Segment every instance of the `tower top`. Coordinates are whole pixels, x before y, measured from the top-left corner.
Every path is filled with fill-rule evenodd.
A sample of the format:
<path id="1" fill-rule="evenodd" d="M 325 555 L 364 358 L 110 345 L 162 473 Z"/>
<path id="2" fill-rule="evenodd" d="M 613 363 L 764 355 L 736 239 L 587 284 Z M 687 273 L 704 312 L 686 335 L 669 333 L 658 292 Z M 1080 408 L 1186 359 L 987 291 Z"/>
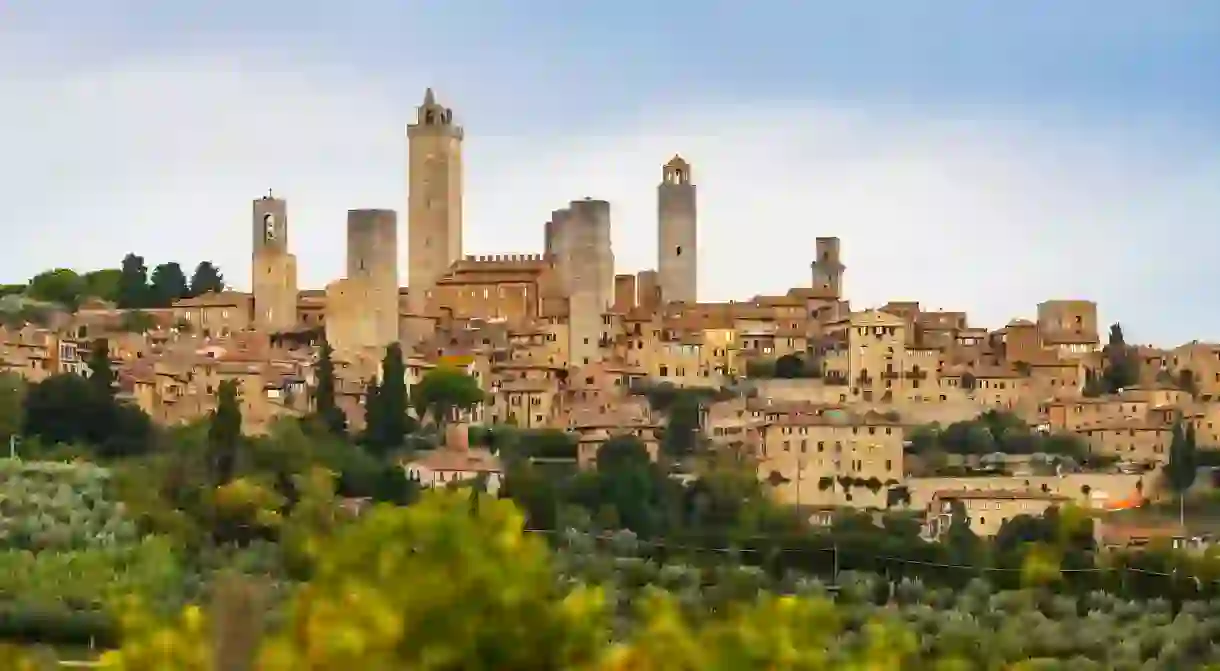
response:
<path id="1" fill-rule="evenodd" d="M 452 109 L 439 104 L 432 88 L 428 87 L 424 92 L 423 101 L 417 108 L 417 115 L 415 123 L 410 126 L 417 127 L 442 128 L 456 128 L 453 119 L 453 113 Z"/>
<path id="2" fill-rule="evenodd" d="M 683 185 L 691 183 L 691 169 L 690 164 L 679 155 L 675 154 L 663 167 L 662 176 L 662 184 L 679 184 Z"/>

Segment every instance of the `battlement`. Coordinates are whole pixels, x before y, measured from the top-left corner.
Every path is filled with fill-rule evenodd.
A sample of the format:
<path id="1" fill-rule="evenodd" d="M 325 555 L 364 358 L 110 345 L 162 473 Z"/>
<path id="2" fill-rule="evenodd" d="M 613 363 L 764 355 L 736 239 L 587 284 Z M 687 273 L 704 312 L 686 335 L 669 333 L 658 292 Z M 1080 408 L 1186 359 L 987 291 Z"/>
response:
<path id="1" fill-rule="evenodd" d="M 504 264 L 529 265 L 547 262 L 552 259 L 546 254 L 531 253 L 533 254 L 505 254 L 483 255 L 466 255 L 463 261 L 467 263 L 488 264 Z"/>

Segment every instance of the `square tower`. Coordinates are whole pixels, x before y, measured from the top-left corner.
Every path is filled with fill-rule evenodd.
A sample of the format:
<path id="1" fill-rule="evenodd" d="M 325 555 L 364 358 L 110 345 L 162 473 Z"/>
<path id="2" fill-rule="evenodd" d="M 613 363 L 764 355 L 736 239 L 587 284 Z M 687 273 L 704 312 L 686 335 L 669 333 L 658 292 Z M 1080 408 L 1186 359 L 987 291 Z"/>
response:
<path id="1" fill-rule="evenodd" d="M 840 299 L 842 294 L 842 281 L 845 268 L 841 261 L 840 252 L 840 240 L 836 237 L 817 237 L 815 243 L 815 260 L 811 263 L 812 285 L 813 289 L 821 293 L 824 298 Z"/>
<path id="2" fill-rule="evenodd" d="M 658 272 L 662 301 L 667 302 L 693 303 L 697 301 L 697 227 L 696 188 L 692 180 L 691 166 L 679 156 L 675 156 L 663 166 L 661 183 L 658 187 Z"/>
<path id="3" fill-rule="evenodd" d="M 454 262 L 462 258 L 462 211 L 463 189 L 461 145 L 464 136 L 463 129 L 454 123 L 452 110 L 437 103 L 430 87 L 417 111 L 416 121 L 408 126 L 408 279 L 410 312 L 420 315 L 424 312 L 428 297 L 439 279 L 447 273 Z"/>
<path id="4" fill-rule="evenodd" d="M 295 256 L 289 252 L 287 212 L 286 202 L 269 194 L 252 202 L 252 248 L 251 283 L 254 309 L 253 322 L 255 328 L 261 331 L 278 332 L 289 330 L 297 326 L 297 269 Z"/>

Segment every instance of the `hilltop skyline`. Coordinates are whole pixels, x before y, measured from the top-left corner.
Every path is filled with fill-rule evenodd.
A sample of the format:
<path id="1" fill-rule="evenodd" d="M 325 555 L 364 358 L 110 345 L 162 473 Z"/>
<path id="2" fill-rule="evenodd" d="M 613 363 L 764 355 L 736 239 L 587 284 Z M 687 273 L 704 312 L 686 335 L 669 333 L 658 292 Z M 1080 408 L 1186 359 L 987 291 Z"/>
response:
<path id="1" fill-rule="evenodd" d="M 1131 1 L 1050 10 L 1047 1 L 1017 9 L 870 13 L 815 3 L 805 10 L 691 13 L 691 3 L 616 5 L 614 15 L 547 2 L 527 19 L 497 6 L 426 5 L 412 14 L 378 1 L 341 16 L 272 2 L 255 9 L 221 1 L 204 15 L 137 2 L 99 2 L 67 14 L 20 2 L 0 10 L 0 96 L 17 103 L 0 112 L 1 177 L 7 186 L 0 210 L 7 231 L 23 227 L 4 255 L 4 281 L 19 281 L 51 266 L 102 267 L 135 250 L 150 261 L 209 258 L 240 288 L 249 279 L 248 204 L 271 188 L 287 200 L 302 287 L 319 287 L 343 274 L 344 212 L 350 208 L 393 208 L 405 217 L 406 126 L 425 86 L 432 86 L 467 130 L 466 254 L 538 253 L 548 212 L 584 195 L 611 200 L 619 271 L 655 266 L 655 190 L 663 163 L 676 152 L 691 161 L 700 196 L 701 299 L 741 299 L 807 285 L 815 235 L 842 238 L 848 297 L 858 309 L 898 299 L 920 300 L 928 309 L 967 310 L 973 322 L 994 327 L 1052 297 L 1098 300 L 1105 322 L 1121 320 L 1133 342 L 1220 339 L 1220 318 L 1203 309 L 1218 278 L 1209 255 L 1220 234 L 1220 7 L 1187 2 L 1169 17 Z M 634 11 L 650 11 L 651 21 L 626 21 Z M 741 37 L 723 47 L 730 27 Z"/>

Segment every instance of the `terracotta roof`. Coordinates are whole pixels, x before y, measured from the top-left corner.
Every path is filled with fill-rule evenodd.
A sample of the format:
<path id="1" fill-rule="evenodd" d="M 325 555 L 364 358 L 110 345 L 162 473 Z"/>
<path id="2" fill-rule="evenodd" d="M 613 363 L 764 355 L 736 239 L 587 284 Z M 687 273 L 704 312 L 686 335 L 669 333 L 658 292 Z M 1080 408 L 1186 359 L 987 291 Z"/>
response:
<path id="1" fill-rule="evenodd" d="M 423 454 L 417 458 L 403 464 L 405 466 L 419 466 L 434 471 L 442 471 L 449 472 L 454 471 L 488 473 L 497 473 L 502 472 L 501 463 L 497 456 L 482 448 L 455 449 L 445 448 L 439 448 Z"/>
<path id="2" fill-rule="evenodd" d="M 932 500 L 949 499 L 957 499 L 990 500 L 994 499 L 1007 500 L 1024 500 L 1069 501 L 1067 497 L 1061 495 L 1032 491 L 1000 490 L 963 489 L 961 490 L 938 490 L 933 495 Z"/>

